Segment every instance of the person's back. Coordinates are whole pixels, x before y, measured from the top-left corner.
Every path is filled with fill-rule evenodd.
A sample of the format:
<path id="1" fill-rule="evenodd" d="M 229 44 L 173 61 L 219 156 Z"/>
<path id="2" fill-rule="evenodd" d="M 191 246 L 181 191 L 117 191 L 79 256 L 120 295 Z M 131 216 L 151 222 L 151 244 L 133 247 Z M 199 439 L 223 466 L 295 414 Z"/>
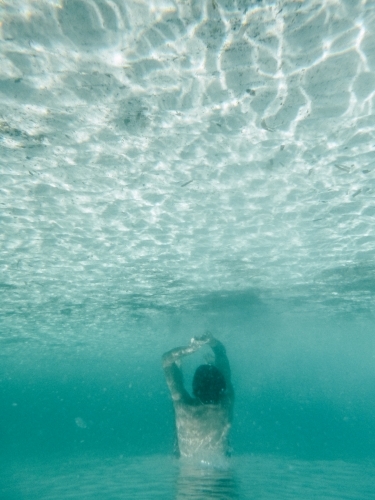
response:
<path id="1" fill-rule="evenodd" d="M 222 455 L 228 455 L 230 450 L 228 438 L 232 420 L 234 393 L 231 381 L 229 364 L 223 344 L 208 334 L 200 338 L 193 338 L 189 346 L 176 348 L 163 355 L 163 366 L 168 384 L 173 400 L 175 412 L 179 454 L 184 457 L 200 456 L 211 453 L 218 453 Z M 177 363 L 183 357 L 196 351 L 206 344 L 212 348 L 215 356 L 215 365 L 201 365 L 195 372 L 193 383 L 193 397 L 184 389 L 182 373 Z"/>

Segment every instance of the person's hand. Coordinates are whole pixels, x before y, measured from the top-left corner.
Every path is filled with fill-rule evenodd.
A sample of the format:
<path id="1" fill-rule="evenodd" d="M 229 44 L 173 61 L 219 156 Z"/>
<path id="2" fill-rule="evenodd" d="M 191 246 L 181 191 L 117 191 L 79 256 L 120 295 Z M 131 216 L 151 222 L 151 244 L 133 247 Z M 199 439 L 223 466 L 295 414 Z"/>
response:
<path id="1" fill-rule="evenodd" d="M 200 337 L 192 337 L 190 343 L 190 347 L 195 351 L 199 349 L 204 345 L 207 343 L 204 339 L 203 341 Z"/>
<path id="2" fill-rule="evenodd" d="M 214 337 L 212 335 L 209 331 L 206 331 L 203 335 L 194 337 L 191 340 L 191 345 L 196 347 L 199 348 L 207 344 L 211 345 L 211 343 L 215 341 Z"/>

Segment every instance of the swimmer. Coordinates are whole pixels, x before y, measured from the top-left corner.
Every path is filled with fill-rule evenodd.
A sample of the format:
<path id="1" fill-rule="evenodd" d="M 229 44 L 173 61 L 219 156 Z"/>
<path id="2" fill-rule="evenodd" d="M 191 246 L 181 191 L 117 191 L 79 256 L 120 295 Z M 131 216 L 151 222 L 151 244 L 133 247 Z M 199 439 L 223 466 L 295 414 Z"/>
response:
<path id="1" fill-rule="evenodd" d="M 208 333 L 200 337 L 195 337 L 191 339 L 190 345 L 173 349 L 163 355 L 162 360 L 167 383 L 173 400 L 175 413 L 177 436 L 176 453 L 182 457 L 197 457 L 212 453 L 223 455 L 229 455 L 230 450 L 228 438 L 231 425 L 233 412 L 234 394 L 229 363 L 224 345 Z M 214 364 L 206 364 L 198 367 L 193 378 L 193 398 L 184 387 L 182 371 L 179 366 L 182 358 L 201 349 L 205 344 L 212 348 L 215 359 Z"/>

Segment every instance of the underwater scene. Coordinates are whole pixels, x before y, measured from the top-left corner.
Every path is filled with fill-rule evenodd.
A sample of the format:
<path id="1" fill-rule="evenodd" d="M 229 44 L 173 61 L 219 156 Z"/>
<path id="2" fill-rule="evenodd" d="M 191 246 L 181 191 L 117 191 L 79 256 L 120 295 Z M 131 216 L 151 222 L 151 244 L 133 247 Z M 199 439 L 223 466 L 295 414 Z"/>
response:
<path id="1" fill-rule="evenodd" d="M 0 0 L 0 500 L 117 499 L 372 500 L 375 494 L 375 1 L 365 0 Z"/>

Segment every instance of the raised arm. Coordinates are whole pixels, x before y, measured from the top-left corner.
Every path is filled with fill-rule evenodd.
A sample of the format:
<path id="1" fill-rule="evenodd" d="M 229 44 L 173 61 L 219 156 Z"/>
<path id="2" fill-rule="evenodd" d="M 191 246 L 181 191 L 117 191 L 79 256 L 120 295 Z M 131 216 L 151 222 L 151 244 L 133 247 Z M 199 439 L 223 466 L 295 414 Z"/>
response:
<path id="1" fill-rule="evenodd" d="M 231 380 L 231 371 L 229 361 L 226 354 L 226 350 L 224 346 L 220 341 L 213 337 L 212 337 L 209 344 L 213 351 L 215 356 L 215 365 L 223 375 L 226 381 L 227 393 L 232 399 L 234 395 L 234 392 Z"/>
<path id="2" fill-rule="evenodd" d="M 175 348 L 165 353 L 162 357 L 162 361 L 167 383 L 171 393 L 172 399 L 175 401 L 181 401 L 187 403 L 192 401 L 191 397 L 184 387 L 183 382 L 183 376 L 180 368 L 179 363 L 182 358 L 195 352 L 203 346 L 206 343 L 193 338 L 189 346 L 179 347 Z"/>

